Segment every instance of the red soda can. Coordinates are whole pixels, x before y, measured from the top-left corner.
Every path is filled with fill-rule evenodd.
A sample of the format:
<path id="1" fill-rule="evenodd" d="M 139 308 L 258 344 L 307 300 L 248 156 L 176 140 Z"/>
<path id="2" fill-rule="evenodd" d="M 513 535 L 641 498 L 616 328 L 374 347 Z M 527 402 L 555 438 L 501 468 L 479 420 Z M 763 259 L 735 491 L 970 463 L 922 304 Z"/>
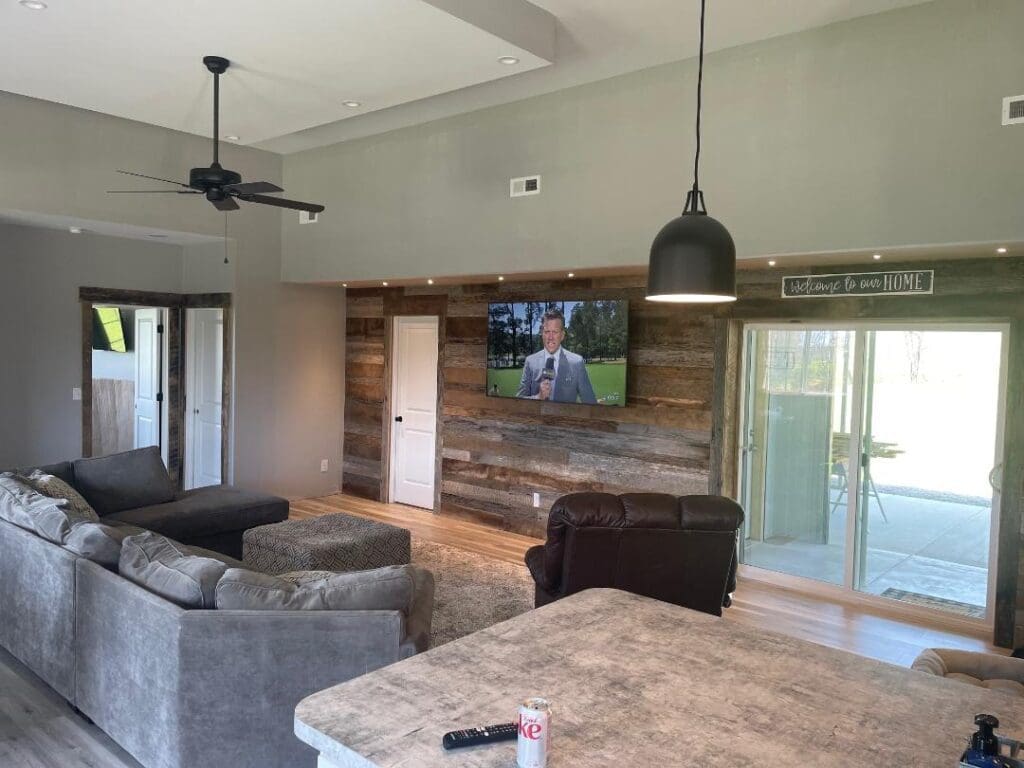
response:
<path id="1" fill-rule="evenodd" d="M 550 736 L 550 705 L 546 699 L 535 697 L 524 700 L 519 709 L 517 751 L 517 768 L 546 768 Z"/>

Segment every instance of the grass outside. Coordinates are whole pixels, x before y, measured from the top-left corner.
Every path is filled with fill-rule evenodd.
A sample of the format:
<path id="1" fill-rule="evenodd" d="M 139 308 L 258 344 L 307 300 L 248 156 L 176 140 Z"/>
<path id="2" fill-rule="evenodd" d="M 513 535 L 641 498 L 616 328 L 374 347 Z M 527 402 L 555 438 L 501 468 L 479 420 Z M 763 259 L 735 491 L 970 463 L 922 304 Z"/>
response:
<path id="1" fill-rule="evenodd" d="M 588 363 L 586 369 L 597 398 L 602 404 L 624 406 L 626 385 L 626 362 L 608 362 L 606 363 Z M 522 368 L 497 369 L 489 368 L 487 372 L 487 393 L 492 396 L 515 397 L 517 393 L 522 374 Z M 498 388 L 497 394 L 494 390 L 496 384 Z"/>

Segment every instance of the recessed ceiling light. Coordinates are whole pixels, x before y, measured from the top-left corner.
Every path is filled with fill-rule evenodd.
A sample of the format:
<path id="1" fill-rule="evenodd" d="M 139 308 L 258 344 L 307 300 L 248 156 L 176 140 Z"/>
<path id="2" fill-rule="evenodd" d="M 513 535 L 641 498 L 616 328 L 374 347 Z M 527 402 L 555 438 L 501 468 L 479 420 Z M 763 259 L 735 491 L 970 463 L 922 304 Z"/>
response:
<path id="1" fill-rule="evenodd" d="M 382 281 L 382 285 L 385 287 L 389 286 L 388 285 L 388 282 L 386 281 Z"/>
<path id="2" fill-rule="evenodd" d="M 229 134 L 224 136 L 225 139 L 231 141 L 238 141 L 240 137 L 238 135 L 230 134 Z"/>
<path id="3" fill-rule="evenodd" d="M 777 262 L 774 260 L 769 260 L 767 263 L 769 267 L 775 267 Z"/>
<path id="4" fill-rule="evenodd" d="M 428 279 L 427 281 L 428 285 L 432 285 L 434 284 L 434 280 L 432 279 Z"/>
<path id="5" fill-rule="evenodd" d="M 511 66 L 519 63 L 520 59 L 516 57 L 512 56 L 503 56 L 498 59 L 498 62 L 502 64 Z"/>
<path id="6" fill-rule="evenodd" d="M 575 276 L 575 274 L 573 272 L 569 272 L 567 275 L 568 278 L 574 278 Z"/>
<path id="7" fill-rule="evenodd" d="M 69 226 L 69 232 L 73 234 L 80 234 L 84 232 L 83 228 L 76 226 Z"/>
<path id="8" fill-rule="evenodd" d="M 347 100 L 342 102 L 345 107 L 352 108 L 357 108 L 361 106 L 361 102 L 352 100 Z"/>
<path id="9" fill-rule="evenodd" d="M 1007 248 L 1005 247 L 1000 247 L 995 250 L 999 254 L 1003 254 L 1007 253 Z"/>
<path id="10" fill-rule="evenodd" d="M 882 255 L 878 253 L 876 253 L 871 257 L 875 260 L 880 260 L 882 257 Z"/>
<path id="11" fill-rule="evenodd" d="M 20 5 L 28 9 L 37 11 L 44 10 L 48 7 L 46 3 L 39 0 L 20 0 Z"/>
<path id="12" fill-rule="evenodd" d="M 347 283 L 342 283 L 342 287 L 347 288 Z"/>
<path id="13" fill-rule="evenodd" d="M 499 282 L 502 281 L 504 281 L 504 277 L 502 276 L 498 276 L 498 278 L 497 278 Z"/>

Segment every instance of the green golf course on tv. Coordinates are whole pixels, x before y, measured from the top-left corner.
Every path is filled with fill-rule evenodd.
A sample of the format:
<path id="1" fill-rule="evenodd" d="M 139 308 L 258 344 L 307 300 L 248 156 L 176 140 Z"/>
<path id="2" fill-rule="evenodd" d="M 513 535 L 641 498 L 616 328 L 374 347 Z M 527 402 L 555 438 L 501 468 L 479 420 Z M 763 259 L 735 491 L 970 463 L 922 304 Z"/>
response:
<path id="1" fill-rule="evenodd" d="M 628 302 L 624 300 L 594 300 L 490 303 L 488 309 L 487 392 L 489 396 L 613 406 L 625 406 L 628 335 Z"/>

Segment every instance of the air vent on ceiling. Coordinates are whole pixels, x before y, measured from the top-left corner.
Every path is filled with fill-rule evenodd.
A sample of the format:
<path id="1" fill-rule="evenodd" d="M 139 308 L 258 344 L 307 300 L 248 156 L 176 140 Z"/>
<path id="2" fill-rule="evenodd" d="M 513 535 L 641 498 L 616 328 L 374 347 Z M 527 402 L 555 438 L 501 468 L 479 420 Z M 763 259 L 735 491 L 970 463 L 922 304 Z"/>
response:
<path id="1" fill-rule="evenodd" d="M 1005 125 L 1019 124 L 1024 123 L 1024 95 L 1008 97 L 1003 99 L 1002 118 L 1002 124 Z"/>
<path id="2" fill-rule="evenodd" d="M 510 197 L 516 197 L 540 194 L 541 188 L 541 175 L 532 175 L 518 178 L 512 178 L 510 181 Z"/>
<path id="3" fill-rule="evenodd" d="M 299 220 L 300 224 L 308 224 L 317 223 L 319 213 L 304 211 L 299 211 Z"/>

